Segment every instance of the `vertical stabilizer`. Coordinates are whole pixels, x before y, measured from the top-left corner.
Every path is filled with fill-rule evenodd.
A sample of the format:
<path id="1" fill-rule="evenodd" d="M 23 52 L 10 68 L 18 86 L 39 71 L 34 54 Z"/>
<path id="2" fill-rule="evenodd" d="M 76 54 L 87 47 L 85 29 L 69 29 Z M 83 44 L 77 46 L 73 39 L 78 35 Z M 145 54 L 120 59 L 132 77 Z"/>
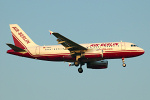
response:
<path id="1" fill-rule="evenodd" d="M 27 49 L 28 47 L 37 46 L 38 46 L 38 45 L 34 43 L 31 39 L 19 26 L 20 25 L 14 24 L 10 24 L 10 28 L 13 38 L 15 45 L 15 46 L 19 47 L 23 49 Z"/>

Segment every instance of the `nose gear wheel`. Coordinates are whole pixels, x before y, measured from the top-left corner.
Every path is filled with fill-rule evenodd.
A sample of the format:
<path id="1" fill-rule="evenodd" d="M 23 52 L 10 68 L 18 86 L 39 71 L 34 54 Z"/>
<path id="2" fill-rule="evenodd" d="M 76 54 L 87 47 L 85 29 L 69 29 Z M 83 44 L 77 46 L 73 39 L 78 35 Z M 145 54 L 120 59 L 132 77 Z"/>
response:
<path id="1" fill-rule="evenodd" d="M 122 62 L 123 62 L 122 66 L 125 67 L 126 67 L 126 63 L 125 65 L 124 61 L 125 63 L 124 58 L 122 58 Z"/>

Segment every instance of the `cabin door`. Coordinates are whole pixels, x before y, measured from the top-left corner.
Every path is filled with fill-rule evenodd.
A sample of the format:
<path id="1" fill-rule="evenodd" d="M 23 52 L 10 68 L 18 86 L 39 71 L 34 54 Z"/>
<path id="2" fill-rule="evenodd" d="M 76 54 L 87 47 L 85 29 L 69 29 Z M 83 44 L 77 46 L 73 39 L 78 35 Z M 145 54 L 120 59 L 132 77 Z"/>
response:
<path id="1" fill-rule="evenodd" d="M 125 50 L 126 49 L 125 42 L 121 42 L 121 50 Z"/>
<path id="2" fill-rule="evenodd" d="M 36 55 L 40 55 L 40 46 L 37 46 L 35 51 Z"/>

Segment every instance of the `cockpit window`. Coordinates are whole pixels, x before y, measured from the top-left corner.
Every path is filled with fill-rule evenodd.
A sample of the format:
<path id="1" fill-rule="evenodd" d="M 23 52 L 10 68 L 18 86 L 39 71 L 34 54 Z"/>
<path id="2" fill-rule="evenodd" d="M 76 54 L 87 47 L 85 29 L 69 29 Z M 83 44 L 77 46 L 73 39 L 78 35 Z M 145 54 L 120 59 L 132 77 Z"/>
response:
<path id="1" fill-rule="evenodd" d="M 131 44 L 131 47 L 139 47 L 137 45 L 133 44 Z"/>

